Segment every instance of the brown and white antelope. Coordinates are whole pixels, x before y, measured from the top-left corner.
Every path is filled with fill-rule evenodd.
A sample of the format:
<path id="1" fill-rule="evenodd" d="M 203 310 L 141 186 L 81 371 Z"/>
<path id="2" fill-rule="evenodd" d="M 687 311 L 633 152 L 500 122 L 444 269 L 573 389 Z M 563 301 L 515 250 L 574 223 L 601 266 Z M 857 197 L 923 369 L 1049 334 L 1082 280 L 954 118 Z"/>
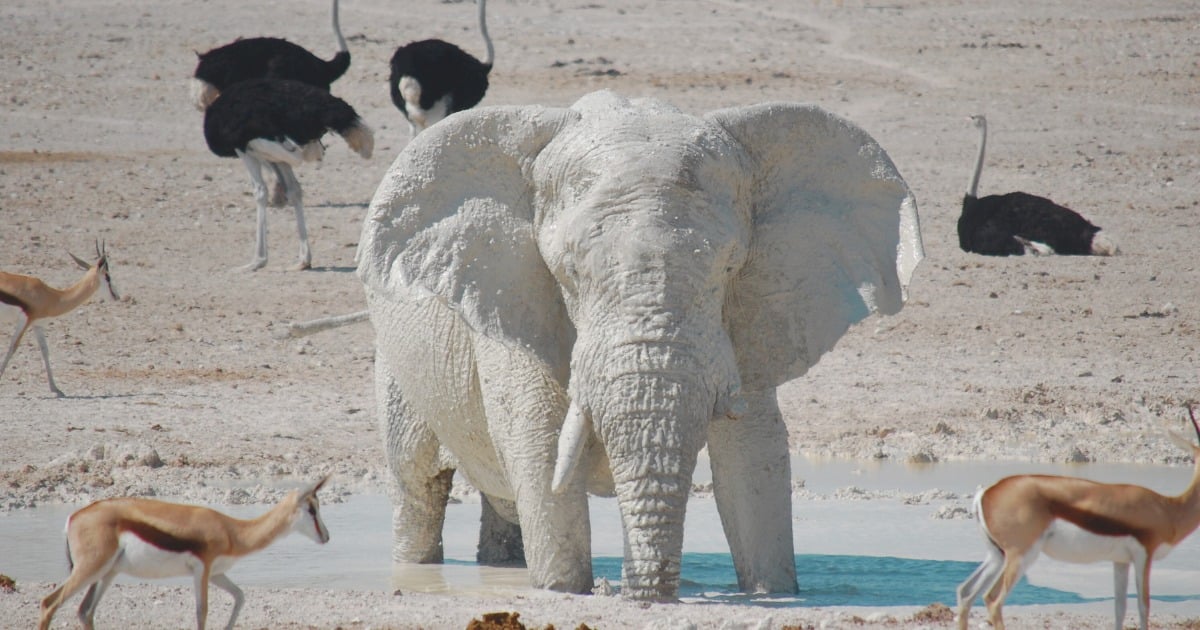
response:
<path id="1" fill-rule="evenodd" d="M 1200 525 L 1200 447 L 1171 430 L 1171 440 L 1190 453 L 1196 461 L 1190 484 L 1181 495 L 1165 496 L 1141 486 L 1126 484 L 1109 484 L 1065 476 L 1025 475 L 1006 477 L 976 494 L 975 512 L 988 545 L 988 557 L 957 589 L 959 630 L 967 630 L 969 609 L 977 596 L 984 591 L 989 620 L 996 629 L 1004 629 L 1001 609 L 1007 595 L 1040 553 L 1071 563 L 1113 562 L 1114 572 L 1115 628 L 1121 630 L 1126 608 L 1129 565 L 1134 565 L 1140 629 L 1147 630 L 1150 599 L 1150 571 L 1153 560 L 1162 559 Z M 1200 439 L 1200 427 L 1189 405 L 1191 422 Z"/>
<path id="2" fill-rule="evenodd" d="M 328 479 L 324 477 L 309 488 L 290 492 L 273 508 L 259 517 L 248 520 L 237 519 L 208 508 L 140 498 L 117 498 L 97 501 L 73 513 L 68 519 L 66 528 L 68 556 L 72 571 L 63 584 L 42 600 L 39 630 L 47 630 L 56 611 L 64 602 L 83 589 L 88 588 L 77 614 L 84 628 L 92 630 L 95 610 L 101 598 L 116 576 L 122 573 L 145 579 L 192 576 L 194 581 L 197 627 L 205 629 L 208 607 L 208 586 L 210 582 L 232 595 L 235 601 L 226 629 L 232 629 L 244 602 L 244 594 L 226 574 L 236 561 L 247 555 L 265 548 L 288 533 L 296 531 L 321 544 L 329 541 L 329 534 L 320 516 L 317 492 Z"/>
<path id="3" fill-rule="evenodd" d="M 81 279 L 66 289 L 55 289 L 36 277 L 0 271 L 0 311 L 17 309 L 21 316 L 3 361 L 0 366 L 1 377 L 25 333 L 32 327 L 42 356 L 50 389 L 58 398 L 65 395 L 57 386 L 52 375 L 47 343 L 39 320 L 60 316 L 73 310 L 85 302 L 103 285 L 114 300 L 120 299 L 111 283 L 107 255 L 103 244 L 96 242 L 96 262 L 90 264 L 71 253 L 70 255 L 78 265 L 87 270 Z"/>

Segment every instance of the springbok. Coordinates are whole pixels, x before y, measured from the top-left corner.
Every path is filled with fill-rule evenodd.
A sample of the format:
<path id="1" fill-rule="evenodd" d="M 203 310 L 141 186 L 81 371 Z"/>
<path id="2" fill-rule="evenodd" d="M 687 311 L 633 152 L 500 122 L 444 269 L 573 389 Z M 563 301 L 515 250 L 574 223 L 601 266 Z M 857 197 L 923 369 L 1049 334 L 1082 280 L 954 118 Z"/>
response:
<path id="1" fill-rule="evenodd" d="M 1171 430 L 1172 441 L 1192 454 L 1195 464 L 1190 485 L 1179 496 L 1165 496 L 1138 485 L 1101 483 L 1072 477 L 1045 475 L 1020 475 L 1008 477 L 977 493 L 974 502 L 976 515 L 988 545 L 988 557 L 957 589 L 958 629 L 967 630 L 969 610 L 975 598 L 985 589 L 989 621 L 997 630 L 1004 630 L 1001 608 L 1009 592 L 1042 551 L 1054 559 L 1075 563 L 1112 561 L 1114 569 L 1115 628 L 1121 630 L 1125 616 L 1129 565 L 1134 564 L 1140 629 L 1148 628 L 1151 563 L 1163 558 L 1200 525 L 1200 447 Z M 1189 404 L 1188 412 L 1199 439 L 1200 427 Z"/>
<path id="2" fill-rule="evenodd" d="M 0 306 L 0 311 L 16 308 L 24 316 L 17 326 L 3 361 L 0 365 L 0 378 L 3 374 L 25 332 L 32 327 L 42 356 L 50 389 L 58 397 L 66 396 L 55 383 L 52 373 L 46 340 L 39 320 L 60 316 L 73 310 L 85 302 L 103 285 L 114 300 L 120 299 L 111 283 L 107 254 L 103 244 L 96 242 L 96 262 L 91 264 L 68 252 L 78 265 L 87 270 L 81 279 L 66 289 L 55 289 L 36 277 L 0 271 Z"/>
<path id="3" fill-rule="evenodd" d="M 66 529 L 68 558 L 72 571 L 65 582 L 42 600 L 39 630 L 47 630 L 56 611 L 63 603 L 84 588 L 88 589 L 79 609 L 78 616 L 85 629 L 93 628 L 94 613 L 101 598 L 116 576 L 122 573 L 145 579 L 192 576 L 194 581 L 197 627 L 205 630 L 208 606 L 208 586 L 210 582 L 232 595 L 235 601 L 226 629 L 232 629 L 244 602 L 244 593 L 225 575 L 236 561 L 249 554 L 263 549 L 290 532 L 297 531 L 323 545 L 330 538 L 320 515 L 317 491 L 328 481 L 326 476 L 306 489 L 292 491 L 270 510 L 257 518 L 246 520 L 237 519 L 208 508 L 140 498 L 117 498 L 97 501 L 73 513 L 68 519 Z"/>

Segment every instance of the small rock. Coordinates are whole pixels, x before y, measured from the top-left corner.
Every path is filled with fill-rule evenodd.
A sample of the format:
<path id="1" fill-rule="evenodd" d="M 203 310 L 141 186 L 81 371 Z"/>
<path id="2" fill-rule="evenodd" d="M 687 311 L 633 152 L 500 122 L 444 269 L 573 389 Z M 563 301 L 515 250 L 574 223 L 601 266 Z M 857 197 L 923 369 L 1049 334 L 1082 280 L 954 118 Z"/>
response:
<path id="1" fill-rule="evenodd" d="M 1092 461 L 1091 457 L 1085 452 L 1078 447 L 1074 447 L 1065 460 L 1069 463 L 1086 463 Z"/>
<path id="2" fill-rule="evenodd" d="M 164 466 L 165 464 L 155 449 L 151 448 L 149 451 L 143 454 L 138 461 L 139 464 L 150 468 L 158 468 Z"/>
<path id="3" fill-rule="evenodd" d="M 972 519 L 972 511 L 959 505 L 945 505 L 936 510 L 932 515 L 932 519 L 941 520 Z"/>
<path id="4" fill-rule="evenodd" d="M 918 464 L 926 464 L 938 462 L 938 458 L 933 454 L 925 452 L 919 452 L 911 455 L 908 460 L 909 463 Z"/>
<path id="5" fill-rule="evenodd" d="M 602 577 L 596 581 L 591 594 L 598 596 L 612 596 L 615 594 L 615 590 L 608 580 L 606 578 Z"/>
<path id="6" fill-rule="evenodd" d="M 920 623 L 949 623 L 955 621 L 955 612 L 943 603 L 934 603 L 915 613 L 912 618 L 912 621 Z"/>

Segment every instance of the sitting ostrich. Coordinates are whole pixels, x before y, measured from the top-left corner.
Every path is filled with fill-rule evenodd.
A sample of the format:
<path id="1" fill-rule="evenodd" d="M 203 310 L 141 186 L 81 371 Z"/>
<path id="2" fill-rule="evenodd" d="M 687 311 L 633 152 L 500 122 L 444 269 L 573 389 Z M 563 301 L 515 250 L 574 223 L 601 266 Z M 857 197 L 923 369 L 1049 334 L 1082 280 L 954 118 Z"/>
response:
<path id="1" fill-rule="evenodd" d="M 332 0 L 332 26 L 339 51 L 328 61 L 322 60 L 301 46 L 280 38 L 260 37 L 241 39 L 198 55 L 199 60 L 194 73 L 192 92 L 196 107 L 203 111 L 219 96 L 220 92 L 236 82 L 257 78 L 271 78 L 296 80 L 329 91 L 331 84 L 345 73 L 350 64 L 351 57 L 339 23 L 339 0 Z"/>
<path id="2" fill-rule="evenodd" d="M 414 136 L 450 114 L 472 108 L 482 100 L 488 87 L 488 75 L 493 66 L 494 49 L 486 27 L 486 0 L 477 0 L 479 25 L 486 47 L 486 59 L 481 62 L 453 44 L 439 39 L 432 39 L 412 42 L 398 48 L 391 58 L 389 84 L 392 101 L 408 119 L 411 132 Z"/>
<path id="3" fill-rule="evenodd" d="M 213 153 L 221 157 L 239 157 L 245 165 L 253 183 L 257 209 L 257 227 L 255 253 L 252 262 L 242 269 L 252 271 L 262 268 L 267 263 L 266 242 L 266 217 L 267 193 L 261 170 L 264 163 L 274 166 L 284 183 L 287 199 L 294 206 L 301 248 L 297 269 L 311 268 L 311 258 L 304 219 L 301 187 L 292 169 L 303 162 L 320 160 L 325 152 L 320 140 L 327 131 L 338 132 L 352 149 L 365 158 L 370 158 L 374 144 L 373 133 L 349 104 L 323 90 L 298 81 L 271 79 L 255 79 L 230 85 L 206 111 L 204 123 L 205 140 Z"/>
<path id="4" fill-rule="evenodd" d="M 960 247 L 963 251 L 1000 256 L 1029 254 L 1044 255 L 1112 255 L 1118 252 L 1117 246 L 1100 232 L 1101 228 L 1094 225 L 1077 213 L 1048 199 L 1023 192 L 977 197 L 977 190 L 985 155 L 987 132 L 987 123 L 983 115 L 975 115 L 970 118 L 981 133 L 978 155 L 968 193 L 964 197 L 961 214 L 957 224 Z"/>
<path id="5" fill-rule="evenodd" d="M 0 377 L 4 373 L 24 334 L 32 327 L 42 356 L 50 389 L 59 398 L 66 396 L 55 383 L 49 360 L 48 347 L 40 321 L 68 313 L 84 303 L 103 285 L 113 300 L 120 298 L 112 286 L 106 250 L 102 243 L 96 242 L 96 262 L 90 264 L 73 254 L 69 254 L 80 267 L 86 270 L 82 278 L 66 289 L 55 289 L 36 277 L 0 271 L 0 313 L 15 309 L 24 318 L 18 324 L 0 368 Z"/>

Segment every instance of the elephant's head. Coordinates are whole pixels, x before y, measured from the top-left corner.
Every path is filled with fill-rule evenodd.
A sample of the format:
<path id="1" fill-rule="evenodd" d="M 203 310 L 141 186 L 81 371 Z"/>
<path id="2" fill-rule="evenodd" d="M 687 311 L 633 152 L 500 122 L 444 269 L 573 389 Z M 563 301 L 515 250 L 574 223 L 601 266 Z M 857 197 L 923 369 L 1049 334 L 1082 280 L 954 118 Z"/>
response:
<path id="1" fill-rule="evenodd" d="M 657 102 L 627 100 L 599 91 L 564 109 L 533 107 L 482 108 L 455 115 L 421 135 L 400 155 L 375 197 L 359 249 L 359 275 L 373 293 L 400 300 L 439 299 L 455 310 L 472 330 L 534 360 L 565 388 L 570 410 L 551 425 L 562 428 L 554 485 L 566 488 L 577 469 L 605 468 L 579 459 L 606 457 L 622 514 L 626 544 L 624 594 L 644 598 L 672 598 L 678 586 L 683 517 L 693 469 L 712 419 L 746 414 L 746 396 L 760 394 L 804 373 L 855 322 L 874 312 L 895 313 L 903 303 L 905 286 L 922 253 L 915 204 L 907 187 L 882 149 L 863 130 L 812 105 L 774 104 L 717 111 L 699 119 Z"/>

